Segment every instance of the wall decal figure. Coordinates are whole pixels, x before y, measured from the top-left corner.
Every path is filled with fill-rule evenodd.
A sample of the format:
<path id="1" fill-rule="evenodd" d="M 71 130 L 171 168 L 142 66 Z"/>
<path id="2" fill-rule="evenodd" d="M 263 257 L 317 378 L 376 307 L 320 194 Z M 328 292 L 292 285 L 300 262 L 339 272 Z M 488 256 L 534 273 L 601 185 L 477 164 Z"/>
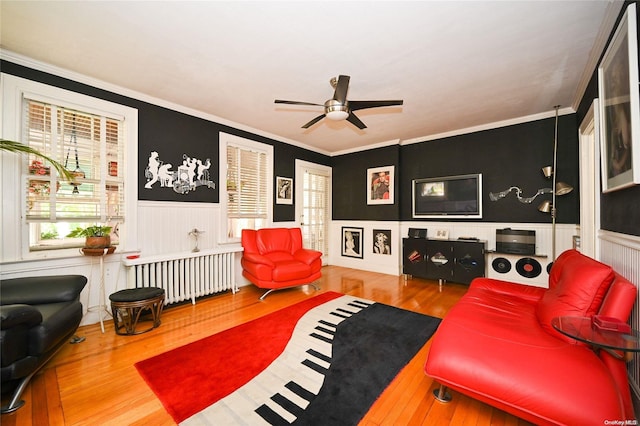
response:
<path id="1" fill-rule="evenodd" d="M 157 152 L 153 151 L 149 154 L 148 163 L 144 173 L 147 182 L 143 188 L 152 190 L 155 183 L 160 182 L 160 187 L 171 187 L 177 194 L 186 194 L 200 186 L 215 189 L 215 182 L 211 181 L 209 170 L 211 166 L 211 161 L 208 157 L 204 162 L 200 159 L 191 157 L 187 154 L 183 154 L 183 160 L 177 171 L 171 170 L 172 164 L 161 161 Z"/>

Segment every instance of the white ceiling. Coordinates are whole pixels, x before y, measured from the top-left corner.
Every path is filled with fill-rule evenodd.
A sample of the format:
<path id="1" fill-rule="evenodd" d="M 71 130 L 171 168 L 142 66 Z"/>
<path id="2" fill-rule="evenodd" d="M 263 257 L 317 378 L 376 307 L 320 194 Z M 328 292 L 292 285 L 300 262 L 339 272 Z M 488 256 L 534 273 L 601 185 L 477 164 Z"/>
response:
<path id="1" fill-rule="evenodd" d="M 185 108 L 242 128 L 248 128 L 327 153 L 343 152 L 395 141 L 414 140 L 494 123 L 549 113 L 555 104 L 575 109 L 621 6 L 622 1 L 413 1 L 409 2 L 315 1 L 284 2 L 210 1 L 95 1 L 0 1 L 1 47 L 6 51 L 86 76 L 105 87 L 119 86 L 131 93 Z M 369 127 L 361 131 L 346 121 L 334 122 L 326 119 L 306 130 L 300 126 L 322 113 L 322 107 L 275 105 L 275 98 L 322 104 L 334 94 L 329 79 L 342 73 L 351 76 L 348 100 L 404 99 L 404 106 L 361 110 L 355 114 Z"/>

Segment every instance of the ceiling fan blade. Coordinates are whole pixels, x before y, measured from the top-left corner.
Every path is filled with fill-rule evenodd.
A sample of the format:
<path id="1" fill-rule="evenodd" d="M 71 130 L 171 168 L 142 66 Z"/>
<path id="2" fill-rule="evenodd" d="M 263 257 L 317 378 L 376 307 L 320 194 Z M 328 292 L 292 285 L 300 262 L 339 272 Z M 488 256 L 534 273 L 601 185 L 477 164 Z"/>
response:
<path id="1" fill-rule="evenodd" d="M 364 109 L 369 108 L 383 107 L 390 106 L 403 105 L 403 100 L 381 100 L 377 101 L 349 101 L 349 107 L 352 111 Z"/>
<path id="2" fill-rule="evenodd" d="M 326 114 L 321 114 L 304 125 L 303 124 L 302 128 L 308 128 L 316 123 L 326 116 L 324 115 Z"/>
<path id="3" fill-rule="evenodd" d="M 352 113 L 350 113 L 346 120 L 353 124 L 361 130 L 367 128 L 367 126 L 357 117 Z"/>
<path id="4" fill-rule="evenodd" d="M 280 104 L 284 104 L 301 105 L 320 106 L 324 106 L 319 104 L 306 102 L 295 101 L 279 100 L 275 100 L 275 103 Z"/>
<path id="5" fill-rule="evenodd" d="M 346 102 L 346 97 L 348 89 L 349 82 L 350 80 L 350 76 L 340 75 L 337 82 L 335 90 L 333 99 L 338 100 L 343 106 Z"/>

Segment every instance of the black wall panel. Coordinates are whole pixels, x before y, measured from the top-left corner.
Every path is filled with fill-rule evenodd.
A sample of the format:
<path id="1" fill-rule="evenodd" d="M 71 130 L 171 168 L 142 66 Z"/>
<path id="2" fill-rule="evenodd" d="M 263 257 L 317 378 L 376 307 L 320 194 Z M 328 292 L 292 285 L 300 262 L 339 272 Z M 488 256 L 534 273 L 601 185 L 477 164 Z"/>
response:
<path id="1" fill-rule="evenodd" d="M 0 68 L 3 72 L 79 93 L 138 109 L 139 138 L 138 179 L 139 199 L 144 200 L 210 202 L 219 203 L 219 132 L 225 132 L 274 146 L 274 176 L 294 177 L 295 158 L 324 165 L 330 165 L 330 157 L 298 147 L 196 117 L 192 116 L 64 78 L 5 61 L 0 61 Z M 160 159 L 166 162 L 180 162 L 186 148 L 193 157 L 205 159 L 210 157 L 212 164 L 210 172 L 216 183 L 216 190 L 206 189 L 193 191 L 186 195 L 179 195 L 169 188 L 151 191 L 143 188 L 146 182 L 144 171 L 147 166 L 149 153 L 156 148 L 160 151 Z M 294 220 L 294 205 L 274 205 L 273 217 L 275 222 Z"/>
<path id="2" fill-rule="evenodd" d="M 631 235 L 640 236 L 640 185 L 638 185 L 600 195 L 601 225 L 601 229 Z M 599 98 L 597 67 L 592 76 L 579 105 L 577 112 L 577 123 L 580 124 L 586 115 L 594 99 Z M 636 3 L 636 13 L 637 17 L 636 21 L 638 28 L 637 34 L 640 36 L 640 8 L 636 2 L 626 1 L 617 22 L 619 22 L 629 4 Z M 602 181 L 602 175 L 600 170 L 600 176 Z M 640 73 L 640 62 L 639 64 L 639 75 Z M 613 35 L 613 31 L 610 38 L 610 40 Z"/>
<path id="3" fill-rule="evenodd" d="M 524 204 L 518 201 L 514 192 L 499 201 L 490 201 L 488 192 L 499 192 L 514 186 L 521 188 L 523 197 L 533 196 L 539 188 L 552 187 L 552 182 L 543 176 L 540 168 L 553 163 L 554 118 L 537 121 L 431 141 L 402 146 L 401 155 L 402 180 L 401 185 L 401 220 L 425 220 L 412 218 L 411 180 L 415 179 L 475 173 L 483 173 L 483 217 L 480 221 L 491 222 L 543 223 L 550 222 L 550 215 L 537 211 L 537 206 L 545 199 L 550 199 L 550 194 L 537 197 L 532 204 Z M 579 223 L 579 184 L 577 138 L 575 114 L 559 117 L 558 135 L 558 180 L 567 182 L 575 188 L 573 193 L 557 198 L 559 223 Z M 461 221 L 468 221 L 474 219 L 457 219 Z"/>
<path id="4" fill-rule="evenodd" d="M 532 196 L 540 188 L 551 187 L 551 181 L 543 177 L 540 168 L 553 163 L 554 118 L 542 120 L 437 140 L 394 147 L 390 147 L 333 157 L 333 220 L 426 220 L 412 218 L 411 183 L 413 179 L 475 173 L 483 173 L 483 222 L 547 223 L 551 221 L 550 215 L 538 211 L 537 206 L 545 199 L 550 199 L 550 195 L 539 196 L 531 205 L 518 202 L 514 193 L 499 201 L 493 202 L 489 200 L 489 191 L 498 192 L 513 186 L 521 187 L 524 197 Z M 559 223 L 579 223 L 579 186 L 577 132 L 575 114 L 559 117 L 558 178 L 575 187 L 573 193 L 557 198 Z M 391 164 L 396 165 L 395 205 L 371 206 L 366 204 L 366 169 Z"/>
<path id="5" fill-rule="evenodd" d="M 402 173 L 399 166 L 399 145 L 395 145 L 338 156 L 332 158 L 332 220 L 368 220 L 377 221 L 398 220 L 399 208 L 399 196 L 398 192 L 400 185 Z M 367 192 L 369 188 L 367 180 L 367 169 L 381 167 L 395 165 L 395 177 L 392 183 L 394 185 L 395 201 L 393 205 L 367 205 Z"/>

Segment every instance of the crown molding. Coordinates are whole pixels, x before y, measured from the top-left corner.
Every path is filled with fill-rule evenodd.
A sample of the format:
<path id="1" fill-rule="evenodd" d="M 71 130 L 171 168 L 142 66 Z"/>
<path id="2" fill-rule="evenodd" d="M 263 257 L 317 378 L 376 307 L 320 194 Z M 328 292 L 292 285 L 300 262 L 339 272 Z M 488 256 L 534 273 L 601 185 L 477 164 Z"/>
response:
<path id="1" fill-rule="evenodd" d="M 432 135 L 405 140 L 400 142 L 401 145 L 405 145 L 442 139 L 461 135 L 489 130 L 520 124 L 536 121 L 548 118 L 555 117 L 555 110 L 546 112 L 522 117 L 485 124 Z M 568 107 L 557 110 L 559 116 L 572 114 L 576 111 L 572 108 Z"/>
<path id="2" fill-rule="evenodd" d="M 70 70 L 46 63 L 0 48 L 0 59 L 33 69 L 94 87 L 172 110 L 227 126 L 298 147 L 314 152 L 329 156 L 331 153 L 304 144 L 298 141 L 292 140 L 241 124 L 220 117 L 154 97 L 152 96 L 84 75 Z"/>
<path id="3" fill-rule="evenodd" d="M 584 95 L 587 87 L 599 63 L 608 41 L 615 27 L 616 22 L 624 5 L 624 1 L 620 0 L 610 0 L 606 12 L 591 50 L 589 56 L 587 63 L 577 87 L 572 106 L 574 110 L 577 110 Z"/>

